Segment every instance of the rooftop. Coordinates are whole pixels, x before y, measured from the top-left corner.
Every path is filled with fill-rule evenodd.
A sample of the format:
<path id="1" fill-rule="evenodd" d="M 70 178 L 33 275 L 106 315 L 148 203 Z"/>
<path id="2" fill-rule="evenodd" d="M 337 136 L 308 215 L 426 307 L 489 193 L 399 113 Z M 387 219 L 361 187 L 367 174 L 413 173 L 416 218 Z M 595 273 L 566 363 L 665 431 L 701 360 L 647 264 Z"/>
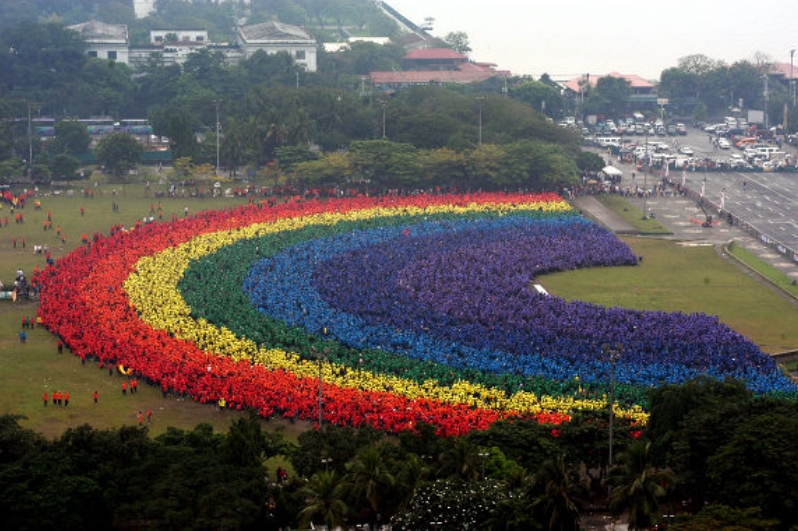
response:
<path id="1" fill-rule="evenodd" d="M 595 87 L 599 79 L 603 77 L 613 77 L 625 79 L 629 84 L 630 88 L 635 89 L 651 89 L 655 88 L 655 84 L 637 75 L 622 74 L 614 71 L 609 73 L 604 76 L 589 76 L 589 82 L 591 87 Z M 585 80 L 585 76 L 581 76 L 562 83 L 566 88 L 576 93 L 580 93 L 582 88 L 582 84 Z"/>
<path id="2" fill-rule="evenodd" d="M 247 42 L 295 42 L 299 41 L 310 42 L 315 42 L 315 40 L 310 34 L 300 27 L 273 21 L 247 26 L 238 26 L 238 34 Z"/>
<path id="3" fill-rule="evenodd" d="M 128 36 L 128 30 L 126 25 L 109 24 L 94 20 L 83 23 L 69 26 L 68 29 L 78 32 L 84 41 L 114 41 L 127 42 Z"/>

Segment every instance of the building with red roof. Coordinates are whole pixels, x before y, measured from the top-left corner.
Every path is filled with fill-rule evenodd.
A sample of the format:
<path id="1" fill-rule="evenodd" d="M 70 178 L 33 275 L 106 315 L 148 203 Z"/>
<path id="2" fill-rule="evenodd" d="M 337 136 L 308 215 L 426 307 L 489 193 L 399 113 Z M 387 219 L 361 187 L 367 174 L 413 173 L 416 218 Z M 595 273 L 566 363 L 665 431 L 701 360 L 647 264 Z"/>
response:
<path id="1" fill-rule="evenodd" d="M 449 48 L 422 48 L 409 51 L 403 58 L 403 71 L 376 71 L 370 73 L 369 78 L 371 82 L 375 87 L 386 89 L 415 85 L 466 84 L 482 83 L 493 78 L 510 78 L 510 72 L 497 70 L 495 64 L 473 62 L 466 56 Z"/>
<path id="2" fill-rule="evenodd" d="M 603 77 L 611 77 L 620 78 L 626 80 L 630 87 L 629 104 L 637 104 L 643 107 L 648 106 L 652 107 L 657 104 L 657 85 L 637 75 L 622 74 L 614 71 L 609 73 L 604 76 L 593 76 L 588 74 L 574 78 L 565 82 L 561 83 L 564 96 L 574 99 L 578 99 L 583 95 L 583 91 L 587 93 L 587 85 L 591 88 L 595 88 L 599 80 Z"/>

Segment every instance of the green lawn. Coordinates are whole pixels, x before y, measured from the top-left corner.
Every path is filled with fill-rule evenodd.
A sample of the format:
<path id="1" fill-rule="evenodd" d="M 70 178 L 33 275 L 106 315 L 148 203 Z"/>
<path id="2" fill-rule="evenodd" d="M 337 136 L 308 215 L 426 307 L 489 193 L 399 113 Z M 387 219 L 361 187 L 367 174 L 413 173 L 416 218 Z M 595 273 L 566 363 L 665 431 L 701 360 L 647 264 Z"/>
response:
<path id="1" fill-rule="evenodd" d="M 613 194 L 596 196 L 599 201 L 612 210 L 642 234 L 649 235 L 663 235 L 670 234 L 669 230 L 663 226 L 654 218 L 649 217 L 644 219 L 642 210 L 636 207 L 620 195 Z"/>
<path id="2" fill-rule="evenodd" d="M 628 242 L 637 254 L 645 257 L 640 267 L 618 268 L 601 268 L 551 275 L 541 279 L 548 291 L 569 299 L 580 299 L 614 306 L 718 314 L 722 320 L 758 343 L 765 351 L 772 352 L 798 347 L 798 313 L 781 298 L 719 257 L 714 248 L 681 246 L 673 242 L 646 238 L 628 238 Z M 18 338 L 21 316 L 35 315 L 35 303 L 0 300 L 0 412 L 21 414 L 27 417 L 26 425 L 49 436 L 56 436 L 68 427 L 88 423 L 100 428 L 136 423 L 138 411 L 153 410 L 152 434 L 162 433 L 168 425 L 189 429 L 201 422 L 211 422 L 218 430 L 225 430 L 236 411 L 219 412 L 213 407 L 161 395 L 158 389 L 143 385 L 137 394 L 123 396 L 120 388 L 121 378 L 91 363 L 81 365 L 80 360 L 66 353 L 59 357 L 56 352 L 56 340 L 41 327 L 29 332 L 28 343 L 21 345 Z M 11 215 L 9 226 L 0 227 L 0 281 L 10 284 L 18 267 L 30 275 L 35 266 L 44 267 L 44 257 L 32 254 L 33 244 L 47 244 L 56 258 L 80 245 L 80 234 L 107 233 L 114 223 L 129 226 L 150 213 L 151 204 L 157 208 L 159 199 L 145 196 L 145 187 L 141 184 L 123 188 L 106 185 L 94 188 L 94 198 L 83 197 L 78 188 L 74 193 L 40 197 L 42 210 L 34 210 L 32 203 L 24 209 L 25 224 L 16 226 Z M 191 212 L 228 207 L 246 202 L 246 198 L 189 198 L 161 199 L 164 221 L 182 215 L 185 207 Z M 72 395 L 69 408 L 42 407 L 42 392 L 67 391 Z M 308 423 L 271 422 L 269 428 L 283 430 L 292 440 Z M 54 230 L 45 232 L 42 227 L 49 211 L 55 228 L 59 224 L 67 240 L 63 247 Z M 27 248 L 12 247 L 12 237 L 26 238 Z M 99 403 L 95 405 L 90 398 L 95 389 L 100 393 Z M 153 185 L 149 194 L 165 190 L 165 186 Z M 119 203 L 119 212 L 112 212 L 113 201 Z M 5 206 L 0 218 L 10 214 Z"/>

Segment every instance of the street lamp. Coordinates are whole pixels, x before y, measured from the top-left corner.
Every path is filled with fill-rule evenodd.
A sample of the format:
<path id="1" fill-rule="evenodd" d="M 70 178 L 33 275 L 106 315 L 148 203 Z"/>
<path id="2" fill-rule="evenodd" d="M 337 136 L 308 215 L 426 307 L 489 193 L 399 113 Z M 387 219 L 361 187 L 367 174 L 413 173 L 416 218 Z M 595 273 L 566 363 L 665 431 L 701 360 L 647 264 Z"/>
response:
<path id="1" fill-rule="evenodd" d="M 29 165 L 28 170 L 28 177 L 32 180 L 33 154 L 33 145 L 32 141 L 33 133 L 32 127 L 31 108 L 31 102 L 29 99 L 27 102 L 27 128 L 29 157 L 28 160 Z"/>
<path id="2" fill-rule="evenodd" d="M 790 91 L 792 99 L 792 106 L 795 107 L 796 103 L 795 81 L 793 76 L 794 56 L 796 50 L 792 49 L 790 52 Z"/>
<path id="3" fill-rule="evenodd" d="M 614 425 L 614 406 L 615 366 L 616 362 L 623 353 L 623 345 L 618 344 L 613 347 L 609 344 L 604 344 L 602 347 L 604 354 L 609 357 L 610 363 L 609 401 L 609 456 L 608 458 L 609 468 L 613 467 L 613 447 Z"/>
<path id="4" fill-rule="evenodd" d="M 645 147 L 643 171 L 644 177 L 644 189 L 643 196 L 644 202 L 643 215 L 643 219 L 646 220 L 648 219 L 647 201 L 648 194 L 647 183 L 647 177 L 650 161 L 651 159 L 648 148 L 648 133 L 646 130 L 645 139 Z"/>
<path id="5" fill-rule="evenodd" d="M 323 423 L 323 360 L 327 358 L 329 354 L 329 349 L 325 347 L 322 351 L 316 348 L 318 347 L 312 346 L 311 349 L 318 363 L 318 425 L 320 430 Z M 323 336 L 327 336 L 327 330 L 325 326 L 322 331 Z"/>
<path id="6" fill-rule="evenodd" d="M 479 110 L 478 133 L 478 145 L 481 146 L 482 144 L 482 111 L 485 99 L 484 95 L 477 98 Z"/>
<path id="7" fill-rule="evenodd" d="M 380 100 L 380 105 L 382 109 L 382 139 L 386 139 L 386 112 L 387 102 L 384 100 Z"/>
<path id="8" fill-rule="evenodd" d="M 769 79 L 767 74 L 763 74 L 764 86 L 764 121 L 765 129 L 769 131 L 769 121 L 768 110 L 769 98 L 768 83 Z"/>
<path id="9" fill-rule="evenodd" d="M 219 114 L 220 100 L 214 100 L 215 105 L 216 117 L 216 125 L 215 129 L 216 139 L 216 175 L 218 175 L 220 168 L 220 138 L 219 140 L 220 132 L 220 123 Z"/>
<path id="10" fill-rule="evenodd" d="M 482 481 L 486 480 L 485 479 L 485 464 L 487 460 L 487 459 L 490 455 L 490 453 L 486 451 L 482 451 L 478 453 L 478 457 L 479 456 L 481 461 L 482 475 Z"/>

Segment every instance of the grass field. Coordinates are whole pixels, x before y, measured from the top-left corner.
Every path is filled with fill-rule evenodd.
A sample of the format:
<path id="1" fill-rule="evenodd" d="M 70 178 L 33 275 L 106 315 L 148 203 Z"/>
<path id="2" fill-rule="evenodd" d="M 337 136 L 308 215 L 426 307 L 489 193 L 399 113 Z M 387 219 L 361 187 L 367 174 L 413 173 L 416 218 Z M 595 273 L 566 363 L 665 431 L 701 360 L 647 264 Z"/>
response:
<path id="1" fill-rule="evenodd" d="M 768 353 L 798 347 L 798 312 L 781 298 L 719 256 L 713 247 L 691 247 L 668 241 L 645 238 L 628 238 L 628 242 L 636 254 L 644 256 L 642 266 L 634 268 L 601 268 L 551 275 L 541 280 L 549 291 L 569 299 L 580 299 L 613 306 L 716 314 L 726 323 L 755 341 Z M 68 354 L 58 355 L 54 338 L 41 328 L 29 331 L 27 344 L 20 344 L 18 337 L 22 316 L 35 316 L 36 303 L 0 301 L 0 412 L 26 415 L 25 425 L 52 437 L 69 427 L 87 423 L 99 428 L 136 424 L 138 412 L 152 409 L 154 421 L 149 431 L 156 436 L 170 426 L 190 429 L 200 422 L 211 422 L 218 430 L 225 430 L 237 413 L 161 395 L 158 389 L 141 385 L 137 394 L 121 395 L 121 378 Z M 183 214 L 186 206 L 192 214 L 201 210 L 225 208 L 246 202 L 246 198 L 153 198 L 153 193 L 165 190 L 165 186 L 153 185 L 146 195 L 143 184 L 120 187 L 104 186 L 92 187 L 94 198 L 84 197 L 77 187 L 72 194 L 40 196 L 41 210 L 34 210 L 32 202 L 24 210 L 25 224 L 15 225 L 6 205 L 0 214 L 0 218 L 10 216 L 10 225 L 0 227 L 0 279 L 6 284 L 12 283 L 16 270 L 21 267 L 29 277 L 35 266 L 44 267 L 44 256 L 33 254 L 33 245 L 47 244 L 56 259 L 79 246 L 81 234 L 107 233 L 114 223 L 129 226 L 151 214 L 151 207 L 162 203 L 164 221 Z M 42 405 L 42 392 L 68 391 L 72 397 L 68 409 Z M 310 424 L 271 421 L 269 429 L 282 430 L 291 440 Z M 52 217 L 54 230 L 45 232 L 42 227 L 49 211 Z M 62 245 L 55 228 L 60 225 L 67 244 Z M 90 397 L 95 389 L 99 392 L 99 401 L 95 405 Z M 112 202 L 120 204 L 117 212 L 112 211 Z M 14 237 L 19 241 L 16 249 L 11 245 Z M 20 244 L 23 237 L 27 240 L 25 250 Z"/>

